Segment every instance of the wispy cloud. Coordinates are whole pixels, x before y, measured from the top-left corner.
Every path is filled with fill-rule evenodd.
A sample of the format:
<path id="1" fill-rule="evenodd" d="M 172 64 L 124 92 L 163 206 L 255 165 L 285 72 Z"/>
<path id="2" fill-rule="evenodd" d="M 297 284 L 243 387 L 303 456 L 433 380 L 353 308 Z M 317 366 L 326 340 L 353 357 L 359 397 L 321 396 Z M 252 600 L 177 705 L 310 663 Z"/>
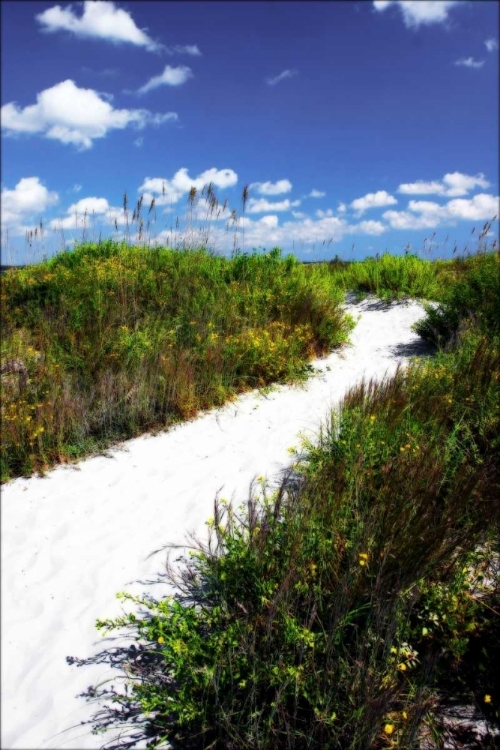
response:
<path id="1" fill-rule="evenodd" d="M 191 55 L 192 56 L 201 56 L 201 52 L 197 45 L 175 45 L 172 47 L 166 47 L 165 49 L 168 54 L 174 54 L 174 53 Z"/>
<path id="2" fill-rule="evenodd" d="M 485 41 L 484 43 L 489 53 L 495 51 L 499 49 L 499 44 L 498 40 L 494 38 L 491 38 L 486 40 Z"/>
<path id="3" fill-rule="evenodd" d="M 451 8 L 459 4 L 459 0 L 374 0 L 373 5 L 376 11 L 383 12 L 390 6 L 398 7 L 402 14 L 404 23 L 407 28 L 417 28 L 422 25 L 437 24 L 446 22 Z"/>
<path id="4" fill-rule="evenodd" d="M 416 195 L 435 194 L 451 197 L 456 197 L 463 196 L 475 188 L 479 187 L 484 189 L 490 186 L 483 173 L 479 173 L 474 176 L 464 174 L 457 171 L 457 172 L 445 174 L 441 181 L 436 180 L 430 181 L 425 181 L 419 180 L 413 183 L 404 183 L 399 185 L 398 190 L 399 193 Z"/>
<path id="5" fill-rule="evenodd" d="M 471 68 L 476 69 L 483 67 L 485 60 L 477 61 L 472 57 L 466 58 L 461 58 L 455 61 L 455 66 L 459 66 Z"/>
<path id="6" fill-rule="evenodd" d="M 310 194 L 306 197 L 317 198 L 321 198 L 325 196 L 326 194 L 325 192 L 314 189 L 309 193 Z"/>
<path id="7" fill-rule="evenodd" d="M 60 31 L 67 31 L 77 37 L 102 39 L 116 44 L 127 43 L 142 47 L 150 51 L 158 52 L 163 46 L 152 40 L 144 30 L 139 29 L 132 18 L 130 13 L 122 9 L 117 8 L 114 3 L 108 0 L 85 0 L 83 4 L 83 14 L 79 18 L 73 11 L 71 5 L 64 7 L 56 5 L 36 15 L 36 20 L 41 24 L 43 32 L 52 33 Z"/>
<path id="8" fill-rule="evenodd" d="M 1 125 L 8 135 L 25 134 L 40 134 L 49 139 L 57 140 L 64 144 L 73 144 L 80 150 L 90 149 L 95 139 L 104 138 L 111 129 L 123 129 L 130 125 L 140 129 L 148 125 L 159 125 L 178 118 L 177 113 L 154 114 L 145 109 L 114 109 L 111 104 L 103 99 L 103 95 L 91 89 L 79 88 L 73 81 L 69 79 L 37 94 L 37 103 L 20 109 L 14 101 L 1 107 Z"/>
<path id="9" fill-rule="evenodd" d="M 290 192 L 292 188 L 292 183 L 286 178 L 273 183 L 269 181 L 263 182 L 254 182 L 249 185 L 249 189 L 257 191 L 260 195 L 277 195 Z"/>
<path id="10" fill-rule="evenodd" d="M 369 193 L 362 197 L 351 202 L 350 207 L 356 211 L 360 215 L 370 208 L 381 207 L 389 205 L 393 205 L 397 203 L 397 200 L 387 192 L 382 190 L 375 193 Z"/>
<path id="11" fill-rule="evenodd" d="M 274 86 L 283 80 L 288 79 L 286 78 L 291 78 L 298 74 L 298 71 L 294 69 L 287 69 L 275 77 L 269 78 L 265 80 L 269 86 Z"/>
<path id="12" fill-rule="evenodd" d="M 142 147 L 144 142 L 144 138 L 141 136 L 134 140 L 134 145 L 138 148 Z"/>
<path id="13" fill-rule="evenodd" d="M 162 73 L 153 77 L 143 86 L 138 90 L 137 94 L 144 94 L 159 87 L 164 85 L 173 86 L 179 86 L 185 83 L 188 79 L 193 77 L 193 73 L 189 67 L 185 66 L 172 67 L 167 65 Z"/>

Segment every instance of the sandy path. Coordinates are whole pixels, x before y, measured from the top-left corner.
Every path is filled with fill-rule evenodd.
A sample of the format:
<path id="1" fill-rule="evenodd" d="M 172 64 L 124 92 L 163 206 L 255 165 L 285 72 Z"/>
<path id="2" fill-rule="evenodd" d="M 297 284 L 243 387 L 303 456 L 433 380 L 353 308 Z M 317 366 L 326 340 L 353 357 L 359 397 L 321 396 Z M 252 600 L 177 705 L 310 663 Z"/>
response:
<path id="1" fill-rule="evenodd" d="M 114 595 L 123 589 L 139 594 L 147 590 L 144 581 L 156 579 L 166 555 L 147 557 L 168 542 L 184 542 L 188 531 L 204 534 L 204 522 L 212 514 L 214 496 L 219 489 L 222 497 L 245 500 L 251 479 L 260 473 L 272 478 L 291 461 L 287 448 L 298 443 L 299 430 L 312 437 L 331 406 L 335 405 L 349 387 L 365 376 L 379 378 L 424 349 L 410 326 L 424 314 L 419 303 L 395 304 L 385 308 L 368 299 L 359 304 L 346 306 L 359 321 L 351 337 L 353 345 L 314 363 L 316 373 L 304 388 L 281 386 L 267 395 L 252 392 L 227 405 L 155 437 L 144 436 L 127 442 L 121 449 L 110 451 L 110 457 L 97 457 L 80 462 L 76 467 L 59 467 L 43 478 L 18 479 L 2 487 L 2 748 L 42 749 L 51 748 L 100 748 L 106 738 L 93 735 L 80 722 L 88 720 L 98 707 L 76 696 L 99 681 L 119 674 L 102 664 L 81 667 L 67 664 L 66 656 L 89 658 L 107 644 L 93 626 L 96 619 L 116 616 L 122 610 Z M 160 594 L 157 586 L 151 593 Z"/>

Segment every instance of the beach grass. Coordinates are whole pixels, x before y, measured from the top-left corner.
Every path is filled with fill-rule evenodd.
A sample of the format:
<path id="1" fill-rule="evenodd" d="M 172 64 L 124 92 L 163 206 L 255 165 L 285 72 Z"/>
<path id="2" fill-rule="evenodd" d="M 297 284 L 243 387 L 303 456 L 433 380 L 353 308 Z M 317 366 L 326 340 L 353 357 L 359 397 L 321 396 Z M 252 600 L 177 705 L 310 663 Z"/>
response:
<path id="1" fill-rule="evenodd" d="M 435 712 L 439 698 L 451 689 L 480 706 L 491 722 L 500 722 L 498 656 L 500 517 L 500 353 L 491 297 L 478 294 L 477 288 L 497 290 L 498 256 L 485 254 L 456 275 L 457 285 L 437 307 L 443 317 L 456 312 L 460 320 L 434 358 L 419 362 L 380 383 L 362 383 L 351 390 L 315 440 L 303 443 L 287 476 L 276 490 L 261 484 L 238 510 L 217 499 L 213 518 L 208 520 L 209 542 L 197 544 L 179 569 L 169 569 L 178 594 L 160 601 L 121 594 L 133 612 L 115 620 L 99 620 L 98 629 L 131 631 L 139 647 L 127 665 L 129 695 L 115 698 L 124 707 L 146 716 L 148 737 L 188 748 L 417 748 L 424 729 L 431 727 L 438 748 L 440 727 Z M 433 322 L 428 315 L 422 326 L 424 333 Z"/>
<path id="2" fill-rule="evenodd" d="M 191 418 L 200 410 L 220 405 L 240 392 L 275 382 L 299 381 L 307 375 L 307 361 L 345 342 L 353 325 L 342 309 L 343 293 L 321 269 L 311 275 L 292 257 L 282 258 L 279 250 L 227 259 L 201 249 L 185 250 L 152 249 L 110 241 L 99 244 L 84 244 L 44 262 L 6 273 L 2 280 L 2 407 L 3 435 L 1 459 L 3 480 L 40 470 L 59 462 L 74 459 L 145 431 L 164 428 L 179 420 Z"/>

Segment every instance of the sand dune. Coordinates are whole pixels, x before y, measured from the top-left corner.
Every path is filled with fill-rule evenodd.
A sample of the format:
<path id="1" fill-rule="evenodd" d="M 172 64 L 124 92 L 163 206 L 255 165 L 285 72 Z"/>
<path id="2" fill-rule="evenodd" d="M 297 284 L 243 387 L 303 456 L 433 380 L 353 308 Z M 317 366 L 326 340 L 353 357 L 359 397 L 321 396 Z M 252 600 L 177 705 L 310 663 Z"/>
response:
<path id="1" fill-rule="evenodd" d="M 299 444 L 298 432 L 313 436 L 330 408 L 336 405 L 347 389 L 365 376 L 380 378 L 425 349 L 410 326 L 424 315 L 422 307 L 415 302 L 381 306 L 371 299 L 346 305 L 350 313 L 361 318 L 351 337 L 352 345 L 313 363 L 315 372 L 305 387 L 278 387 L 270 393 L 251 392 L 234 402 L 154 437 L 145 436 L 129 441 L 105 456 L 91 458 L 71 467 L 58 467 L 43 478 L 17 479 L 2 487 L 2 748 L 42 749 L 49 748 L 99 748 L 113 736 L 92 736 L 87 722 L 99 707 L 77 696 L 91 686 L 120 674 L 99 662 L 86 667 L 67 662 L 67 657 L 89 659 L 108 644 L 93 627 L 96 619 L 116 616 L 122 609 L 114 594 L 119 591 L 162 593 L 160 584 L 148 586 L 162 569 L 165 554 L 148 557 L 153 551 L 170 542 L 184 543 L 188 531 L 203 535 L 207 518 L 212 515 L 215 494 L 244 501 L 252 478 L 260 474 L 273 479 L 290 461 L 288 447 Z"/>

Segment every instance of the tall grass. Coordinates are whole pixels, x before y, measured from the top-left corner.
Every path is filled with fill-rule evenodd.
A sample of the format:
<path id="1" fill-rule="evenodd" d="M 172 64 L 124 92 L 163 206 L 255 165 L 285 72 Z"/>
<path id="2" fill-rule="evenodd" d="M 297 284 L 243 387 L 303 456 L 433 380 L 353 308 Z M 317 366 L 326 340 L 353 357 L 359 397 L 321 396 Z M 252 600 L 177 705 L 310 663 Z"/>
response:
<path id="1" fill-rule="evenodd" d="M 434 299 L 438 293 L 438 282 L 433 264 L 428 261 L 413 255 L 396 256 L 386 253 L 378 258 L 370 258 L 360 262 L 353 262 L 345 264 L 335 263 L 330 264 L 330 271 L 337 282 L 346 290 L 375 294 L 382 299 L 395 299 L 406 297 Z"/>
<path id="2" fill-rule="evenodd" d="M 129 615 L 96 623 L 101 630 L 128 629 L 139 645 L 127 663 L 128 694 L 114 696 L 126 716 L 144 716 L 144 731 L 154 744 L 167 741 L 182 748 L 269 748 L 358 750 L 419 747 L 423 723 L 430 721 L 438 692 L 457 688 L 485 707 L 491 720 L 500 721 L 496 659 L 498 655 L 500 519 L 500 354 L 497 332 L 497 261 L 496 256 L 480 256 L 461 271 L 454 291 L 446 290 L 446 305 L 453 305 L 459 320 L 455 337 L 433 360 L 417 363 L 380 383 L 362 383 L 350 391 L 314 442 L 304 443 L 287 477 L 276 491 L 263 486 L 238 511 L 217 499 L 207 543 L 197 543 L 179 570 L 167 569 L 178 593 L 164 601 L 120 595 L 134 606 Z M 492 295 L 483 297 L 478 290 L 489 289 Z M 452 265 L 445 274 L 457 273 Z"/>
<path id="3" fill-rule="evenodd" d="M 265 254 L 237 255 L 231 260 L 200 250 L 185 251 L 131 246 L 109 240 L 98 244 L 81 244 L 72 251 L 24 269 L 7 271 L 2 281 L 2 411 L 3 435 L 1 459 L 3 480 L 82 455 L 111 442 L 193 416 L 198 410 L 221 404 L 238 392 L 274 381 L 300 379 L 306 375 L 308 359 L 345 341 L 352 324 L 340 307 L 343 297 L 324 271 L 310 277 L 293 257 L 282 259 L 278 249 Z M 22 382 L 14 364 L 24 369 Z"/>
<path id="4" fill-rule="evenodd" d="M 277 491 L 253 495 L 239 513 L 217 501 L 208 544 L 198 544 L 179 576 L 172 575 L 180 590 L 176 596 L 160 601 L 123 596 L 142 606 L 139 612 L 97 625 L 103 629 L 129 628 L 142 646 L 128 666 L 129 696 L 116 699 L 125 707 L 147 715 L 148 736 L 185 748 L 353 748 L 414 747 L 423 716 L 431 704 L 433 682 L 443 664 L 448 668 L 464 655 L 472 632 L 481 626 L 479 612 L 488 600 L 477 601 L 471 569 L 478 546 L 489 541 L 500 523 L 499 423 L 500 361 L 498 349 L 476 334 L 457 351 L 439 356 L 436 361 L 415 366 L 382 383 L 364 383 L 353 389 L 314 444 L 305 445 L 293 472 Z"/>

